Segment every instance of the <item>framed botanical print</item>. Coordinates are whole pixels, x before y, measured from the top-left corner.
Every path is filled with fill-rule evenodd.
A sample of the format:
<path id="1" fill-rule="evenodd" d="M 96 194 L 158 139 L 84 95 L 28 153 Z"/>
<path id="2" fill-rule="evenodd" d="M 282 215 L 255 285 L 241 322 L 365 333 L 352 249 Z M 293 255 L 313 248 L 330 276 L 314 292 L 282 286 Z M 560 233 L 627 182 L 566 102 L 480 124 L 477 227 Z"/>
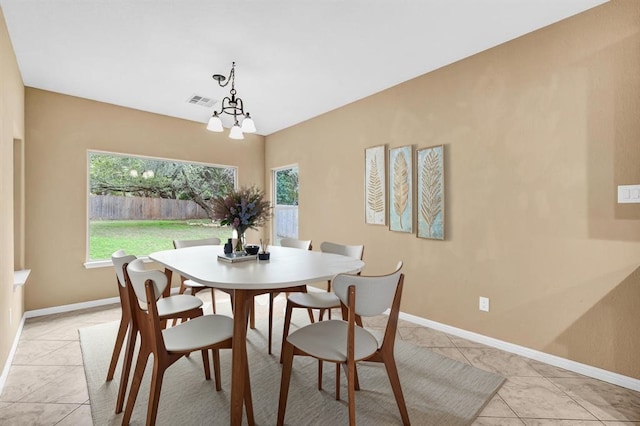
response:
<path id="1" fill-rule="evenodd" d="M 444 240 L 445 236 L 444 206 L 444 145 L 439 145 L 418 150 L 416 154 L 417 162 L 417 214 L 417 237 L 422 238 Z"/>
<path id="2" fill-rule="evenodd" d="M 413 193 L 412 183 L 413 147 L 409 145 L 402 147 L 389 149 L 389 229 L 393 231 L 405 232 L 409 233 L 413 232 L 413 219 L 412 215 L 413 209 L 412 203 L 413 199 L 412 195 Z"/>
<path id="3" fill-rule="evenodd" d="M 365 149 L 365 224 L 386 225 L 387 212 L 386 205 L 386 146 L 382 145 Z"/>

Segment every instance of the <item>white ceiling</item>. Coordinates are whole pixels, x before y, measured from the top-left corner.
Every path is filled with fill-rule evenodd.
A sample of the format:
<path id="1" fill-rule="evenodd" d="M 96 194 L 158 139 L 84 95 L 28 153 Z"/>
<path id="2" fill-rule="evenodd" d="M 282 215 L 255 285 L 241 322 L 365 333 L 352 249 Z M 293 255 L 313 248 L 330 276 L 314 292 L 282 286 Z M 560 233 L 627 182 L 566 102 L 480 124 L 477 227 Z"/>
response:
<path id="1" fill-rule="evenodd" d="M 608 1 L 606 0 L 254 0 L 0 0 L 24 83 L 28 86 L 205 123 L 214 109 L 188 104 L 186 100 L 195 94 L 219 100 L 228 95 L 228 88 L 220 88 L 210 76 L 215 73 L 228 75 L 232 61 L 236 61 L 236 89 L 255 121 L 259 134 L 267 135 L 538 29 Z"/>

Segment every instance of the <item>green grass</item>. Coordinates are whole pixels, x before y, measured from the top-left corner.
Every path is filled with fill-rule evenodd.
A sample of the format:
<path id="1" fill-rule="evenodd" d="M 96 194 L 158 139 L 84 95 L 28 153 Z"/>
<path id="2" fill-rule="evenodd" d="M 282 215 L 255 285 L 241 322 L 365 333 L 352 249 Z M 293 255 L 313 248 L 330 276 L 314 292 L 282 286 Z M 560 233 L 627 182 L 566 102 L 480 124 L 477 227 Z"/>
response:
<path id="1" fill-rule="evenodd" d="M 231 228 L 212 226 L 209 220 L 191 220 L 187 221 L 169 220 L 146 220 L 144 221 L 90 221 L 90 253 L 89 260 L 101 260 L 110 259 L 112 254 L 119 249 L 123 249 L 129 254 L 133 254 L 137 256 L 143 256 L 156 251 L 174 248 L 172 243 L 173 239 L 193 239 L 217 237 L 224 241 L 231 236 Z"/>

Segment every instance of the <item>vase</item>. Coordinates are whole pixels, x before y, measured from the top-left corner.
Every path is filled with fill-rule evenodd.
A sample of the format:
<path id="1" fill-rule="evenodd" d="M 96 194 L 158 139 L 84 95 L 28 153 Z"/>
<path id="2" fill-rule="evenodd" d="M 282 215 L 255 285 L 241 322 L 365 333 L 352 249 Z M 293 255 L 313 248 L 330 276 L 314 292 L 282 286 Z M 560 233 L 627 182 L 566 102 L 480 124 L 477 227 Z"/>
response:
<path id="1" fill-rule="evenodd" d="M 236 244 L 234 248 L 234 252 L 238 253 L 239 252 L 244 252 L 245 250 L 246 241 L 245 236 L 245 230 L 236 229 L 237 235 L 237 237 Z"/>

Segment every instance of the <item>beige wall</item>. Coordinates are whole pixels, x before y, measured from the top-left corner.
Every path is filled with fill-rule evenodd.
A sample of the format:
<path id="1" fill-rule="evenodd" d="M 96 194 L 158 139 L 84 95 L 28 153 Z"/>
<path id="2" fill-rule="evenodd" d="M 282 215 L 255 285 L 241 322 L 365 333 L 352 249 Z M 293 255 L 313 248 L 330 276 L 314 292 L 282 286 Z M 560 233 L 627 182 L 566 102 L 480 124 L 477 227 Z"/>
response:
<path id="1" fill-rule="evenodd" d="M 23 292 L 22 288 L 13 289 L 13 275 L 14 267 L 22 268 L 21 261 L 23 257 L 22 248 L 18 247 L 18 252 L 14 252 L 14 142 L 19 146 L 24 140 L 24 88 L 5 22 L 3 13 L 0 8 L 0 367 L 5 363 L 19 325 L 24 310 L 23 305 Z M 15 235 L 17 241 L 21 239 L 21 235 Z M 19 215 L 16 222 L 20 222 Z M 14 265 L 15 258 L 18 264 Z"/>
<path id="2" fill-rule="evenodd" d="M 26 88 L 27 177 L 26 188 L 26 244 L 27 248 L 26 263 L 32 270 L 30 281 L 26 287 L 26 310 L 32 310 L 117 296 L 113 268 L 85 269 L 86 244 L 87 178 L 87 150 L 97 150 L 237 166 L 240 185 L 255 184 L 262 188 L 264 172 L 264 137 L 256 135 L 247 135 L 244 141 L 231 141 L 226 134 L 208 132 L 203 124 L 139 111 L 35 89 Z"/>
<path id="3" fill-rule="evenodd" d="M 405 261 L 406 282 L 401 311 L 640 379 L 640 337 L 640 205 L 616 205 L 617 184 L 640 184 L 640 1 L 615 1 L 347 106 L 267 137 L 265 177 L 271 168 L 298 162 L 300 183 L 300 238 L 313 239 L 316 248 L 322 240 L 365 244 L 366 274 L 389 271 L 399 258 Z M 418 148 L 444 143 L 446 158 L 446 241 L 418 239 L 415 235 L 392 232 L 382 226 L 364 225 L 364 148 L 384 144 L 395 147 L 411 144 Z M 478 311 L 478 296 L 490 297 L 491 313 Z"/>

